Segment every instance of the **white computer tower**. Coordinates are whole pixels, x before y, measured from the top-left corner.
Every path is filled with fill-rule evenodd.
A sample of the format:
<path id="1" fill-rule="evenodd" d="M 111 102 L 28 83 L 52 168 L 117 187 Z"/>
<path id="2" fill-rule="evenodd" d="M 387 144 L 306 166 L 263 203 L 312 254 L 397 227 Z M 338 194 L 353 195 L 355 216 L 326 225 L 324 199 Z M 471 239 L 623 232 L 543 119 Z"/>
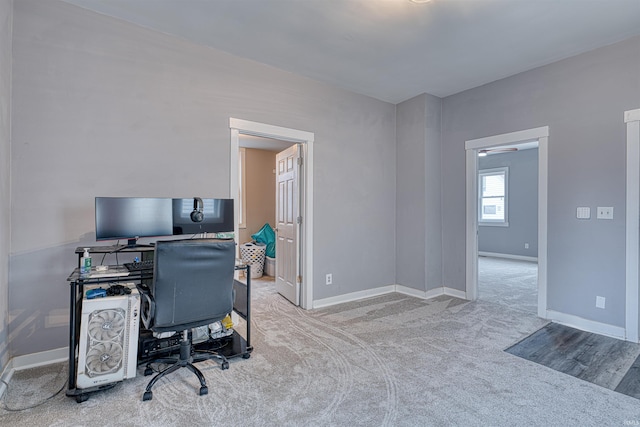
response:
<path id="1" fill-rule="evenodd" d="M 133 287 L 131 294 L 112 296 L 91 299 L 83 298 L 78 354 L 76 384 L 79 389 L 104 385 L 136 376 L 139 327 L 140 296 L 137 290 Z"/>

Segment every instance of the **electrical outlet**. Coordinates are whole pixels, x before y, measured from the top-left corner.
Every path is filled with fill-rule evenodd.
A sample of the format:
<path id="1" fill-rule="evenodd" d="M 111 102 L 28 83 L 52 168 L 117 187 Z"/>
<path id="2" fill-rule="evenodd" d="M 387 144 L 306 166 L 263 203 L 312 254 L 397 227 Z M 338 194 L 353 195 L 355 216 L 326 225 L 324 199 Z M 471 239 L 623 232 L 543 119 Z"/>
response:
<path id="1" fill-rule="evenodd" d="M 613 207 L 597 207 L 597 219 L 613 219 Z"/>
<path id="2" fill-rule="evenodd" d="M 596 308 L 599 308 L 604 309 L 605 307 L 605 301 L 606 301 L 605 297 L 600 296 L 596 296 Z"/>
<path id="3" fill-rule="evenodd" d="M 524 246 L 525 249 L 529 249 L 529 243 L 525 243 Z"/>
<path id="4" fill-rule="evenodd" d="M 332 274 L 326 274 L 326 279 L 325 284 L 327 285 L 331 285 L 332 283 Z"/>

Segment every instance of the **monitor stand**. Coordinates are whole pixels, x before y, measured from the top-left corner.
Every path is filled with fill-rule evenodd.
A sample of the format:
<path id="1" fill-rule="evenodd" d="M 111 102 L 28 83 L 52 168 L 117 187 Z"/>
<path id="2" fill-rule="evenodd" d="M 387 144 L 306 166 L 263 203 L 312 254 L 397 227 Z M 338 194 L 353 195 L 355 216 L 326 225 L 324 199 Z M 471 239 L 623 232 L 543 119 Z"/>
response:
<path id="1" fill-rule="evenodd" d="M 119 245 L 116 249 L 111 252 L 112 253 L 118 252 L 127 249 L 131 249 L 147 247 L 152 247 L 155 245 L 153 244 L 139 244 L 137 243 L 138 239 L 137 236 L 136 238 L 132 238 L 127 240 L 127 244 L 125 245 Z"/>

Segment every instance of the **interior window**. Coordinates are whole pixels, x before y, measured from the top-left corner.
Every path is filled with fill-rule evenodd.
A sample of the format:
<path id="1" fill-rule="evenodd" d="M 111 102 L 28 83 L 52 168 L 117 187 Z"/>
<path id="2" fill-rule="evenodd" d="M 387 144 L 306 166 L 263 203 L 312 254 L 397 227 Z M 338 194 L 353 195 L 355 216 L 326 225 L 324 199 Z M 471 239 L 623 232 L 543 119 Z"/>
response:
<path id="1" fill-rule="evenodd" d="M 508 168 L 501 168 L 480 170 L 478 176 L 479 199 L 478 208 L 479 206 L 478 219 L 479 225 L 493 225 L 508 226 Z"/>

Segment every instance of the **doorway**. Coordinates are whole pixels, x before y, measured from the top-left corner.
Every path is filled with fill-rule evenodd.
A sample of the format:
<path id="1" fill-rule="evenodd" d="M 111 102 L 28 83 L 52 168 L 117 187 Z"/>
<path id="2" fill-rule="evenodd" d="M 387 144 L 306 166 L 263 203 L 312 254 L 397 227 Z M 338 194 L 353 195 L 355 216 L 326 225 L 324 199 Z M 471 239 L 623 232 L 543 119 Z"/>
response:
<path id="1" fill-rule="evenodd" d="M 537 277 L 538 273 L 537 262 L 504 257 L 488 256 L 481 254 L 478 259 L 478 300 L 525 312 L 537 316 Z"/>
<path id="2" fill-rule="evenodd" d="M 525 143 L 538 142 L 538 236 L 537 313 L 539 317 L 547 318 L 547 289 L 546 282 L 547 260 L 547 179 L 548 137 L 548 127 L 542 127 L 533 129 L 471 140 L 465 142 L 467 179 L 466 186 L 467 201 L 466 206 L 466 298 L 475 301 L 478 297 L 478 214 L 479 210 L 478 183 L 478 155 L 480 151 L 500 147 L 505 147 Z"/>
<path id="3" fill-rule="evenodd" d="M 230 118 L 230 197 L 234 199 L 238 206 L 239 182 L 239 173 L 238 173 L 240 141 L 240 136 L 251 136 L 263 138 L 254 148 L 260 148 L 261 144 L 267 144 L 269 140 L 278 141 L 286 146 L 299 144 L 304 163 L 300 179 L 300 203 L 299 236 L 300 242 L 296 256 L 296 278 L 300 291 L 299 305 L 303 308 L 308 309 L 312 308 L 313 302 L 313 210 L 313 149 L 314 133 L 238 119 Z M 237 225 L 238 221 L 236 217 L 236 236 L 240 235 Z M 276 252 L 276 263 L 279 262 Z"/>
<path id="4" fill-rule="evenodd" d="M 537 291 L 538 222 L 538 140 L 529 142 L 480 150 L 478 156 L 478 300 L 500 305 L 537 315 L 538 298 Z"/>

